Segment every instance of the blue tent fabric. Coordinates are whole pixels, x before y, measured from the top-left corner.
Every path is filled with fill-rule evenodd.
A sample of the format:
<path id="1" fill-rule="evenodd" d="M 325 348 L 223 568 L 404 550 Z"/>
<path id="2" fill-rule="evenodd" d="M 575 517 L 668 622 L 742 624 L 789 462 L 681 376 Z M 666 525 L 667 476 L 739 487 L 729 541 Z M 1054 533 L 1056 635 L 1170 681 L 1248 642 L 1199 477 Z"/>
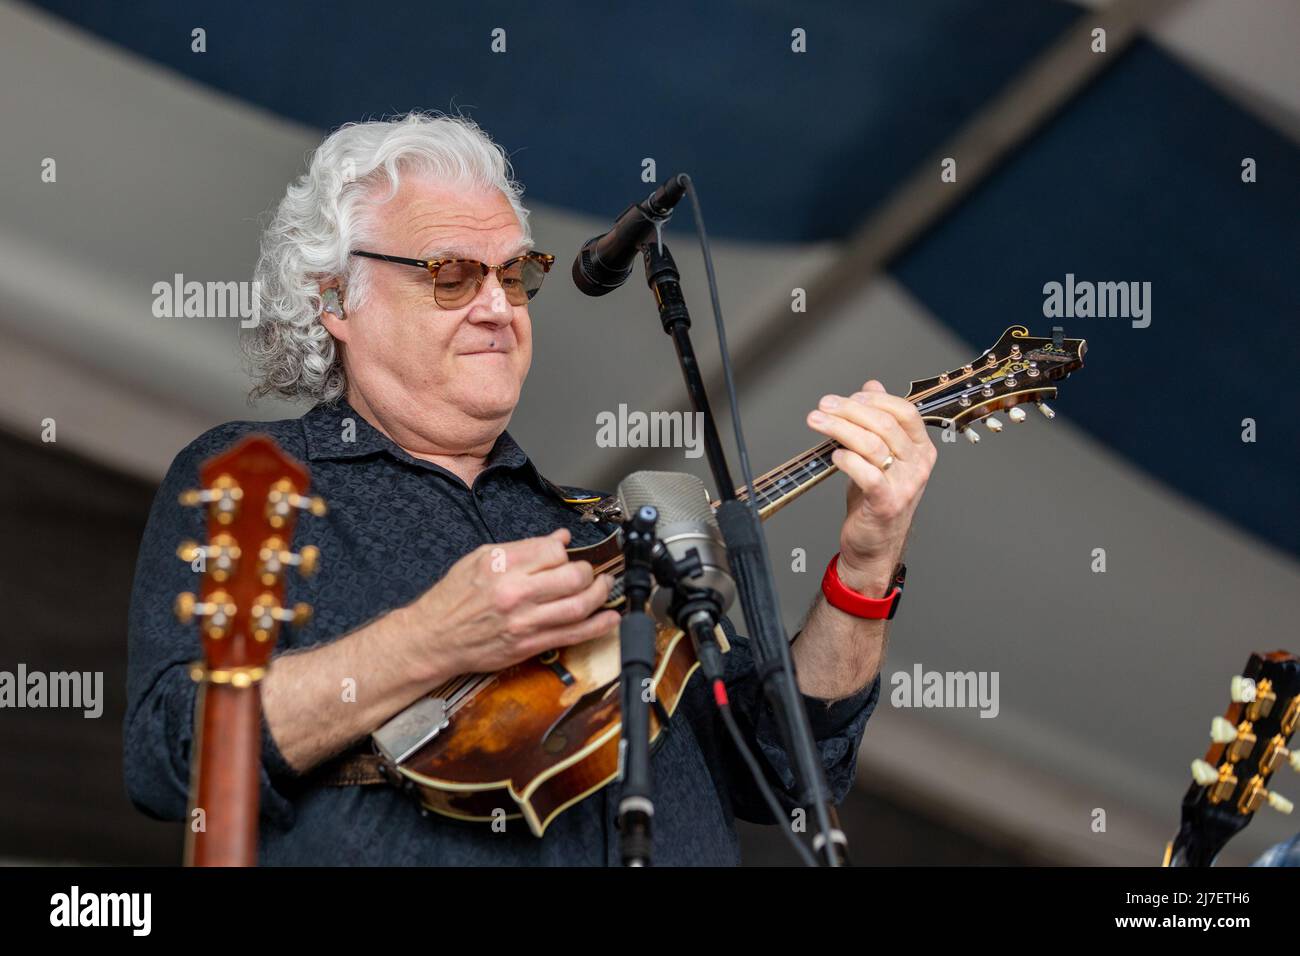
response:
<path id="1" fill-rule="evenodd" d="M 1096 436 L 1175 488 L 1292 554 L 1300 553 L 1300 445 L 1292 426 L 1300 403 L 1297 266 L 1300 251 L 1300 149 L 1212 90 L 1151 45 L 1142 42 L 896 263 L 893 272 L 919 299 L 977 347 L 986 347 L 990 329 L 1017 322 L 1047 328 L 1061 323 L 1070 336 L 1089 339 L 1088 363 L 1062 394 L 1062 409 Z M 1151 325 L 1140 329 L 1124 318 L 1045 318 L 1043 285 L 1064 281 L 1068 272 L 1089 281 L 1150 281 Z M 1241 161 L 1248 156 L 1258 163 L 1258 181 L 1243 183 Z M 1256 442 L 1243 442 L 1243 419 L 1255 419 Z"/>
<path id="2" fill-rule="evenodd" d="M 607 217 L 651 189 L 639 179 L 642 157 L 654 157 L 660 176 L 688 170 L 700 184 L 712 234 L 719 237 L 794 242 L 841 238 L 1082 13 L 1073 5 L 1032 0 L 932 0 L 922 3 L 701 4 L 678 0 L 636 9 L 594 4 L 546 5 L 388 3 L 380 8 L 340 4 L 225 5 L 196 11 L 161 0 L 122 6 L 40 0 L 39 6 L 153 61 L 275 113 L 322 128 L 413 108 L 464 109 L 506 146 L 533 200 Z M 1140 41 L 893 265 L 894 274 L 936 315 L 979 349 L 1010 323 L 1045 329 L 1056 323 L 1091 342 L 1088 367 L 1071 381 L 1061 403 L 1072 420 L 1170 486 L 1292 555 L 1300 555 L 1299 444 L 1288 428 L 1299 397 L 1296 267 L 1300 255 L 1300 150 L 1150 43 Z M 1080 280 L 1152 282 L 1152 323 L 1141 330 L 1122 318 L 1046 318 L 1042 286 L 1069 274 Z M 1258 162 L 1258 183 L 1240 180 L 1245 156 Z M 789 49 L 794 28 L 807 30 L 807 54 Z M 207 53 L 192 53 L 193 28 L 206 29 Z M 506 53 L 490 52 L 491 32 L 506 30 Z M 1243 420 L 1256 422 L 1257 442 L 1242 442 Z"/>
<path id="3" fill-rule="evenodd" d="M 411 109 L 464 110 L 510 151 L 518 174 L 535 200 L 601 216 L 612 216 L 654 188 L 641 182 L 642 159 L 655 158 L 659 180 L 683 170 L 699 180 L 714 236 L 774 241 L 809 241 L 843 237 L 904 176 L 1079 15 L 1074 7 L 1035 0 L 927 0 L 923 3 L 753 3 L 670 0 L 652 5 L 476 3 L 445 5 L 395 0 L 380 6 L 333 3 L 234 3 L 193 8 L 165 0 L 138 0 L 128 6 L 68 0 L 40 0 L 39 6 L 152 61 L 287 118 L 325 129 Z M 806 30 L 808 53 L 791 52 L 791 30 Z M 191 30 L 205 29 L 207 53 L 191 53 Z M 506 53 L 491 53 L 492 30 L 505 29 Z"/>

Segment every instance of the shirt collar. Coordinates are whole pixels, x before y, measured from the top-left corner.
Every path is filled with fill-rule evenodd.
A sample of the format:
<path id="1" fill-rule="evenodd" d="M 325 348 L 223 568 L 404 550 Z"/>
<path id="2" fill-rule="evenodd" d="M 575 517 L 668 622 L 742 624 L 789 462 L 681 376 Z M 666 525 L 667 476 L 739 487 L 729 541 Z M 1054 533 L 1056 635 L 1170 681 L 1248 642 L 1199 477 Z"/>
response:
<path id="1" fill-rule="evenodd" d="M 349 459 L 385 452 L 400 460 L 419 463 L 442 472 L 451 473 L 441 467 L 410 455 L 372 425 L 343 398 L 334 402 L 318 404 L 302 417 L 308 459 L 312 461 Z M 508 431 L 502 431 L 485 462 L 485 471 L 498 467 L 512 469 L 525 468 L 538 477 L 536 467 Z"/>

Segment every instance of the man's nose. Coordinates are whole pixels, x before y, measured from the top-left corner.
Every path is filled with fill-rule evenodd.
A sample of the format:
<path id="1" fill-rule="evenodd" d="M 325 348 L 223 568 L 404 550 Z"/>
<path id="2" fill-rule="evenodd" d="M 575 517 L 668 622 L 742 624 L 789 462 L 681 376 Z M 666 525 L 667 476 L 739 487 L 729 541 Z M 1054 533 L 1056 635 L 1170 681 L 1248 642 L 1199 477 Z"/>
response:
<path id="1" fill-rule="evenodd" d="M 513 312 L 504 290 L 495 272 L 489 272 L 471 305 L 468 316 L 469 320 L 495 324 L 508 324 L 513 318 Z"/>

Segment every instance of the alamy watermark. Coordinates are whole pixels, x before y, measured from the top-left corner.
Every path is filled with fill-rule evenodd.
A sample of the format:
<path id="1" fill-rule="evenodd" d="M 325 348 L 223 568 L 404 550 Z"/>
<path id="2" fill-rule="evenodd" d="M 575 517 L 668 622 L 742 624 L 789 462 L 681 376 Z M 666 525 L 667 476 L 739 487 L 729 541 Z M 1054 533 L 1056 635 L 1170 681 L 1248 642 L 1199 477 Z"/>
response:
<path id="1" fill-rule="evenodd" d="M 1094 282 L 1086 280 L 1076 281 L 1074 273 L 1066 273 L 1065 282 L 1049 281 L 1043 287 L 1043 316 L 1050 318 L 1096 317 L 1101 318 L 1129 318 L 1133 328 L 1147 328 L 1151 323 L 1151 281 Z"/>
<path id="2" fill-rule="evenodd" d="M 610 411 L 599 412 L 596 417 L 597 430 L 596 443 L 600 448 L 626 448 L 651 447 L 682 448 L 686 458 L 700 458 L 703 453 L 704 430 L 703 413 L 669 412 L 658 411 L 649 413 L 637 410 L 629 411 L 627 404 L 619 404 L 617 413 Z"/>
<path id="3" fill-rule="evenodd" d="M 152 311 L 156 318 L 239 318 L 242 329 L 258 326 L 260 319 L 260 283 L 256 281 L 200 282 L 196 280 L 186 281 L 183 274 L 177 273 L 170 282 L 162 281 L 154 283 L 151 290 L 154 296 Z"/>
<path id="4" fill-rule="evenodd" d="M 72 885 L 68 893 L 56 893 L 51 896 L 50 926 L 66 928 L 89 927 L 108 927 L 131 928 L 133 936 L 149 936 L 151 931 L 151 911 L 152 895 L 148 892 L 95 893 L 81 891 L 79 885 Z"/>
<path id="5" fill-rule="evenodd" d="M 55 672 L 29 671 L 25 663 L 18 663 L 16 671 L 0 670 L 0 708 L 25 709 L 82 709 L 84 718 L 95 719 L 103 714 L 103 672 Z"/>
<path id="6" fill-rule="evenodd" d="M 916 663 L 911 671 L 897 671 L 889 678 L 893 688 L 890 699 L 893 706 L 899 708 L 979 708 L 981 718 L 995 718 L 1000 711 L 999 694 L 999 671 L 980 671 L 956 672 L 926 671 L 920 663 Z"/>

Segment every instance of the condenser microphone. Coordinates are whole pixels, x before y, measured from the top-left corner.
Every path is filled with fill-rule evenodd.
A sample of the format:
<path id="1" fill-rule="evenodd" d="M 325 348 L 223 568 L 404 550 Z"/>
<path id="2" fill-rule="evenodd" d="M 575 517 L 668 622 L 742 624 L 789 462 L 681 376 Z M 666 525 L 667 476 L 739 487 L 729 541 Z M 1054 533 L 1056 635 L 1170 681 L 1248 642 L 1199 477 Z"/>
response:
<path id="1" fill-rule="evenodd" d="M 693 548 L 698 554 L 700 570 L 698 575 L 679 581 L 685 586 L 716 591 L 721 615 L 734 604 L 736 592 L 724 542 L 705 487 L 699 478 L 685 473 L 639 471 L 631 474 L 618 485 L 617 494 L 624 515 L 634 515 L 643 505 L 652 505 L 659 511 L 655 532 L 674 561 L 686 559 Z M 658 587 L 652 593 L 649 610 L 663 623 L 674 623 L 670 611 L 673 594 L 668 588 Z"/>
<path id="2" fill-rule="evenodd" d="M 620 287 L 629 277 L 641 246 L 656 234 L 657 224 L 665 220 L 686 192 L 686 177 L 679 174 L 671 178 L 644 201 L 628 207 L 619 217 L 610 230 L 587 241 L 576 256 L 572 268 L 573 280 L 580 291 L 589 296 L 602 296 Z"/>

